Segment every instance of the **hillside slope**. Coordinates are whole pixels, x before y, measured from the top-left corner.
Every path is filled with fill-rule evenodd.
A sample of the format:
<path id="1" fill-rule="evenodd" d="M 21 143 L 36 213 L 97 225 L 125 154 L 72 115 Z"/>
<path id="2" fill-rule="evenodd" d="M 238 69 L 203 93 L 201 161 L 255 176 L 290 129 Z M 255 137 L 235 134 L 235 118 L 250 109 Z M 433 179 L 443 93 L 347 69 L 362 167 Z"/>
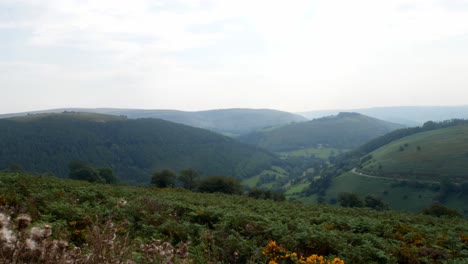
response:
<path id="1" fill-rule="evenodd" d="M 64 109 L 56 109 L 33 112 L 30 113 L 60 113 L 65 111 L 88 112 L 122 116 L 126 116 L 131 119 L 142 118 L 157 118 L 173 122 L 206 129 L 232 136 L 236 136 L 252 132 L 260 129 L 297 122 L 302 122 L 308 120 L 302 116 L 282 111 L 267 109 L 222 109 L 190 112 L 174 110 L 154 110 L 132 109 L 102 108 L 91 109 L 81 108 L 68 108 Z M 14 114 L 0 115 L 0 118 L 5 117 L 22 116 L 28 113 L 18 113 Z"/>
<path id="2" fill-rule="evenodd" d="M 312 147 L 331 147 L 341 149 L 347 149 L 356 147 L 372 139 L 385 134 L 402 126 L 355 113 L 341 113 L 336 116 L 325 117 L 306 122 L 292 124 L 283 126 L 278 128 L 260 132 L 257 132 L 238 138 L 243 142 L 256 145 L 274 151 L 283 151 L 307 148 Z"/>
<path id="3" fill-rule="evenodd" d="M 403 124 L 409 126 L 414 126 L 421 125 L 428 121 L 440 121 L 452 119 L 461 119 L 468 118 L 468 106 L 397 106 L 395 107 L 378 107 L 357 109 L 347 110 L 383 120 Z M 335 115 L 346 110 L 328 110 L 324 111 L 314 111 L 298 113 L 310 119 L 318 118 L 331 115 Z"/>
<path id="4" fill-rule="evenodd" d="M 14 163 L 29 171 L 36 172 L 50 172 L 59 176 L 64 177 L 68 175 L 68 163 L 73 160 L 81 160 L 96 166 L 111 166 L 121 179 L 127 182 L 139 182 L 148 183 L 151 172 L 158 169 L 169 168 L 176 170 L 191 167 L 206 175 L 211 174 L 219 174 L 233 176 L 240 178 L 255 174 L 270 166 L 277 161 L 276 157 L 272 154 L 254 147 L 242 144 L 230 138 L 205 130 L 191 127 L 157 119 L 145 119 L 129 120 L 123 117 L 119 117 L 84 113 L 65 113 L 61 114 L 49 114 L 33 115 L 0 120 L 0 169 L 8 168 Z"/>
<path id="5" fill-rule="evenodd" d="M 396 140 L 368 154 L 368 161 L 363 164 L 360 170 L 364 173 L 393 177 L 441 181 L 445 176 L 456 182 L 468 181 L 468 125 L 456 126 L 419 133 Z"/>

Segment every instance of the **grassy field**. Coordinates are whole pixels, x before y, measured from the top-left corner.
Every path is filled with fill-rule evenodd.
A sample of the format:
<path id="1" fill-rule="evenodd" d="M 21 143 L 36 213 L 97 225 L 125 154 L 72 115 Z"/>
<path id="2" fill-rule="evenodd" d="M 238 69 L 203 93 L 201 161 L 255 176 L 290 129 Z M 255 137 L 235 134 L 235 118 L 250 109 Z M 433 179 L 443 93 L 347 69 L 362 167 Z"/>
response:
<path id="1" fill-rule="evenodd" d="M 288 172 L 283 169 L 277 166 L 272 166 L 269 170 L 265 170 L 261 172 L 261 173 L 249 178 L 242 181 L 242 184 L 251 188 L 255 187 L 259 188 L 270 189 L 273 187 L 275 181 L 282 179 L 284 179 L 288 177 Z M 262 181 L 262 178 L 269 178 L 272 180 L 267 180 L 262 183 L 258 183 Z"/>
<path id="2" fill-rule="evenodd" d="M 282 189 L 287 199 L 299 199 L 301 192 L 309 186 L 310 182 L 301 182 L 294 184 L 290 181 L 286 181 L 289 177 L 288 173 L 283 169 L 277 166 L 272 166 L 271 170 L 265 170 L 258 174 L 253 177 L 246 179 L 242 181 L 242 185 L 247 186 L 250 188 L 258 188 L 267 190 L 274 189 Z M 283 181 L 282 185 L 279 185 L 279 181 Z M 264 180 L 268 178 L 270 180 Z"/>
<path id="3" fill-rule="evenodd" d="M 418 180 L 428 180 L 439 181 L 446 176 L 453 181 L 458 183 L 468 181 L 468 126 L 464 125 L 420 133 L 397 140 L 369 154 L 372 155 L 372 159 L 365 163 L 361 171 L 368 174 L 375 175 L 382 175 L 392 177 L 408 178 Z"/>
<path id="4" fill-rule="evenodd" d="M 310 183 L 308 182 L 303 182 L 305 183 L 301 183 L 294 185 L 288 184 L 288 188 L 286 192 L 284 193 L 287 199 L 293 199 L 298 198 L 300 193 L 310 185 Z"/>
<path id="5" fill-rule="evenodd" d="M 326 194 L 326 199 L 328 203 L 331 199 L 336 199 L 341 192 L 351 192 L 355 193 L 363 199 L 367 195 L 371 195 L 382 198 L 385 203 L 388 204 L 390 209 L 412 212 L 419 212 L 432 204 L 439 194 L 439 190 L 432 190 L 429 188 L 415 188 L 408 185 L 400 184 L 400 180 L 389 178 L 373 178 L 360 175 L 350 172 L 338 176 L 333 181 Z M 449 195 L 446 200 L 445 205 L 458 211 L 468 217 L 468 204 L 461 198 L 454 195 Z M 465 194 L 465 200 L 468 198 Z"/>
<path id="6" fill-rule="evenodd" d="M 327 148 L 318 148 L 310 147 L 312 148 L 308 148 L 290 151 L 285 152 L 281 152 L 278 154 L 282 157 L 309 157 L 313 155 L 319 158 L 324 159 L 328 159 L 329 156 L 339 154 L 339 153 L 348 151 L 347 149 Z"/>

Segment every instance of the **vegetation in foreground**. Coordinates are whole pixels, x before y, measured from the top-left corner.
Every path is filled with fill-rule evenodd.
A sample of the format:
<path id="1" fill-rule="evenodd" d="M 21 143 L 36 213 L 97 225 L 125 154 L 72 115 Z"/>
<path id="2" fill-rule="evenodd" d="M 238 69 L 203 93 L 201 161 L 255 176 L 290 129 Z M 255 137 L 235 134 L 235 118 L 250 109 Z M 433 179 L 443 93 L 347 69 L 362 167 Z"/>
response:
<path id="1" fill-rule="evenodd" d="M 350 263 L 461 263 L 468 258 L 468 223 L 460 218 L 438 217 L 403 214 L 391 211 L 376 211 L 364 208 L 344 208 L 325 206 L 309 206 L 297 203 L 256 200 L 243 196 L 219 194 L 201 194 L 179 189 L 142 188 L 99 184 L 40 176 L 9 173 L 0 173 L 0 201 L 2 217 L 0 261 L 10 262 L 10 257 L 16 258 L 17 263 L 54 263 L 45 256 L 56 256 L 57 252 L 76 254 L 76 258 L 95 262 L 126 263 L 264 263 L 271 260 L 280 263 L 317 263 L 322 260 Z M 24 254 L 32 243 L 45 254 L 36 255 Z M 304 261 L 310 260 L 315 262 L 299 262 L 302 256 Z M 274 244 L 278 250 L 271 254 Z M 34 237 L 36 233 L 41 234 L 40 238 Z"/>

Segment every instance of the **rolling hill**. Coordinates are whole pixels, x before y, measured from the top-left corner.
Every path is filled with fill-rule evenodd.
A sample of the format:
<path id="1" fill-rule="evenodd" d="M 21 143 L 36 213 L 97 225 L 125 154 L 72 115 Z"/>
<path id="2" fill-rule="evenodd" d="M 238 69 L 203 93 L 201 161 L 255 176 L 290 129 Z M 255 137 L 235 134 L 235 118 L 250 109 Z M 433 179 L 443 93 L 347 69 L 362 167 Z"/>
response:
<path id="1" fill-rule="evenodd" d="M 167 168 L 178 170 L 189 167 L 197 170 L 206 175 L 218 174 L 233 176 L 241 178 L 254 175 L 278 161 L 276 156 L 264 150 L 240 143 L 228 137 L 217 134 L 210 131 L 157 119 L 139 119 L 133 120 L 117 116 L 87 113 L 66 112 L 61 114 L 39 114 L 0 120 L 0 169 L 4 169 L 16 164 L 28 171 L 42 173 L 50 172 L 63 178 L 68 175 L 68 163 L 73 160 L 81 160 L 96 166 L 108 166 L 113 168 L 118 176 L 125 182 L 148 183 L 152 171 Z"/>
<path id="2" fill-rule="evenodd" d="M 344 111 L 351 111 L 379 119 L 391 122 L 402 124 L 409 126 L 417 126 L 429 121 L 440 121 L 452 119 L 461 119 L 468 118 L 468 106 L 397 106 L 393 107 L 379 107 L 344 110 L 328 110 L 304 112 L 298 113 L 310 119 L 314 119 L 337 114 Z"/>
<path id="3" fill-rule="evenodd" d="M 400 125 L 387 122 L 355 113 L 341 113 L 335 116 L 326 117 L 306 122 L 291 124 L 269 130 L 259 132 L 255 132 L 238 138 L 243 142 L 259 146 L 275 152 L 310 148 L 312 147 L 316 148 L 329 147 L 340 149 L 347 149 L 354 148 L 370 140 L 394 130 L 403 127 Z"/>
<path id="4" fill-rule="evenodd" d="M 282 111 L 266 109 L 224 109 L 201 111 L 191 112 L 172 110 L 154 110 L 132 109 L 102 108 L 91 109 L 81 108 L 65 108 L 63 109 L 57 109 L 29 112 L 33 114 L 40 113 L 60 113 L 65 111 L 84 112 L 89 112 L 121 116 L 125 116 L 131 119 L 142 118 L 156 118 L 187 125 L 195 127 L 207 129 L 230 136 L 236 136 L 246 134 L 261 129 L 287 124 L 294 122 L 302 122 L 308 120 L 302 116 Z M 0 115 L 0 118 L 4 118 L 16 116 L 23 116 L 29 113 L 17 113 L 11 114 Z"/>
<path id="5" fill-rule="evenodd" d="M 461 182 L 468 181 L 468 125 L 461 125 L 451 127 L 423 132 L 408 136 L 392 142 L 368 154 L 367 159 L 360 170 L 362 173 L 392 177 L 410 179 L 417 179 L 429 181 L 440 181 L 446 177 L 455 182 Z"/>
<path id="6" fill-rule="evenodd" d="M 341 193 L 352 193 L 365 200 L 369 196 L 382 200 L 390 209 L 418 212 L 436 202 L 457 210 L 468 217 L 468 165 L 468 120 L 453 119 L 440 122 L 426 122 L 424 126 L 398 129 L 370 141 L 357 148 L 334 157 L 329 164 L 310 180 L 310 185 L 303 188 L 297 197 L 300 201 L 315 203 L 319 201 L 333 204 L 337 203 Z"/>

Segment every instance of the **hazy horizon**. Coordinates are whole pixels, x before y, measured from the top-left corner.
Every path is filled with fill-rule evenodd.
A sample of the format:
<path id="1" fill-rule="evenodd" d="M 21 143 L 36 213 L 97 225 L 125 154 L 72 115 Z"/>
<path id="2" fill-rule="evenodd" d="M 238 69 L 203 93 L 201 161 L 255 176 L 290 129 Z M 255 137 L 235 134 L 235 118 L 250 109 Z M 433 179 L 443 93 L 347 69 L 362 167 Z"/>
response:
<path id="1" fill-rule="evenodd" d="M 419 105 L 381 106 L 373 106 L 367 107 L 347 108 L 323 109 L 315 109 L 303 111 L 297 111 L 297 112 L 280 109 L 270 108 L 259 108 L 239 107 L 219 108 L 215 108 L 195 110 L 190 110 L 162 108 L 145 108 L 111 107 L 63 107 L 53 108 L 35 109 L 27 111 L 7 112 L 4 113 L 0 112 L 0 115 L 7 114 L 25 113 L 32 112 L 38 112 L 51 110 L 72 109 L 111 109 L 134 110 L 160 110 L 190 112 L 194 112 L 216 110 L 242 109 L 265 110 L 274 110 L 292 113 L 295 114 L 304 114 L 310 112 L 321 112 L 350 111 L 371 109 L 400 108 L 445 108 L 468 107 L 468 103 L 467 105 Z"/>
<path id="2" fill-rule="evenodd" d="M 348 1 L 341 0 L 323 1 L 300 0 L 289 3 L 278 1 L 142 0 L 129 1 L 29 0 L 0 0 L 0 92 L 4 100 L 0 106 L 0 114 L 62 108 L 113 108 L 168 109 L 187 111 L 234 108 L 275 109 L 294 113 L 321 110 L 345 110 L 375 107 L 408 106 L 468 106 L 468 2 L 461 0 L 411 0 L 377 1 L 366 0 Z"/>

